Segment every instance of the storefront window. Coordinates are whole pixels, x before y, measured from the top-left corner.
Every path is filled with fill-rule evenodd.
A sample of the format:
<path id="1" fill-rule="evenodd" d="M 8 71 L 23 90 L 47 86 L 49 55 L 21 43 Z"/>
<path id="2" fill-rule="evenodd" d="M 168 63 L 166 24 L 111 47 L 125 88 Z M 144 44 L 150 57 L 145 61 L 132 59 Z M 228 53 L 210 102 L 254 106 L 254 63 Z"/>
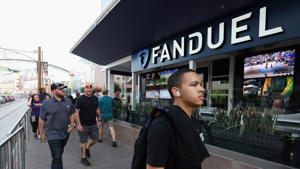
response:
<path id="1" fill-rule="evenodd" d="M 228 106 L 229 83 L 229 60 L 227 57 L 226 59 L 218 60 L 214 61 L 213 64 L 212 74 L 212 78 L 211 101 L 211 107 L 227 110 Z"/>
<path id="2" fill-rule="evenodd" d="M 172 74 L 178 70 L 179 69 L 167 69 L 169 70 L 164 70 L 156 72 L 146 73 L 141 76 L 142 78 L 142 86 L 146 86 L 142 88 L 141 94 L 141 99 L 142 103 L 152 104 L 153 105 L 158 106 L 156 105 L 163 106 L 170 105 L 172 101 L 167 86 L 167 81 L 168 79 L 171 75 Z"/>
<path id="3" fill-rule="evenodd" d="M 229 76 L 223 76 L 225 77 L 213 78 L 212 79 L 212 83 L 211 100 L 211 106 L 214 107 L 223 109 L 227 109 L 228 105 L 228 100 L 229 80 Z"/>

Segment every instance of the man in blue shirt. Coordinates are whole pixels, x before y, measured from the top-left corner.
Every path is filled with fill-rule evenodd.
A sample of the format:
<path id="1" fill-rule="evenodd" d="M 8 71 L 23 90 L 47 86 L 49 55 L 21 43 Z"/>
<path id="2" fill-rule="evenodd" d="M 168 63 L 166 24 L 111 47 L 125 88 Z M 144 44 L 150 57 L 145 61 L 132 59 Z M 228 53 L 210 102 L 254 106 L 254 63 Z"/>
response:
<path id="1" fill-rule="evenodd" d="M 61 83 L 54 83 L 51 85 L 51 89 L 53 97 L 43 102 L 43 104 L 40 110 L 39 123 L 40 136 L 42 141 L 46 142 L 46 138 L 47 136 L 47 140 L 50 148 L 52 158 L 51 169 L 63 169 L 62 156 L 64 149 L 69 137 L 69 135 L 73 129 L 74 121 L 74 115 L 75 110 L 71 101 L 71 100 L 65 97 L 64 88 L 67 88 Z M 45 138 L 44 129 L 45 129 L 46 134 Z M 70 125 L 70 128 L 67 126 Z"/>
<path id="2" fill-rule="evenodd" d="M 108 91 L 109 90 L 105 89 L 102 91 L 103 95 L 100 99 L 99 97 L 99 105 L 101 114 L 102 124 L 100 127 L 99 134 L 99 138 L 98 142 L 101 143 L 102 143 L 103 128 L 105 124 L 107 124 L 109 128 L 112 138 L 112 146 L 115 147 L 117 146 L 116 139 L 115 131 L 113 127 L 112 121 L 113 119 L 113 115 L 112 108 L 114 103 L 113 99 L 109 96 L 108 95 Z"/>

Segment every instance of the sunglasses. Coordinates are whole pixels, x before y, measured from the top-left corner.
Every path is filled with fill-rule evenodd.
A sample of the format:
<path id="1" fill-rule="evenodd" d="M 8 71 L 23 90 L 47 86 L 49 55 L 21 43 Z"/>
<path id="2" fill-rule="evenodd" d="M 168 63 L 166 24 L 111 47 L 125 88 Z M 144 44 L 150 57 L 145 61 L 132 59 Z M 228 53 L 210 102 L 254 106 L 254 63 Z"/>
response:
<path id="1" fill-rule="evenodd" d="M 64 90 L 64 88 L 60 88 L 62 89 L 57 89 L 60 90 Z"/>
<path id="2" fill-rule="evenodd" d="M 86 85 L 85 88 L 90 89 L 92 89 L 92 85 Z"/>

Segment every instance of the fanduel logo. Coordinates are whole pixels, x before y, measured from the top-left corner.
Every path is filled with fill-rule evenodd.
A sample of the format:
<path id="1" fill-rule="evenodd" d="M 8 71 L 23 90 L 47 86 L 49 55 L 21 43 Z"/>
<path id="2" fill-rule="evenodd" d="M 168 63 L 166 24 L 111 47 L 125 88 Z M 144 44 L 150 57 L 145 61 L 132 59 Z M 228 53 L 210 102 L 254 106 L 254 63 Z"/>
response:
<path id="1" fill-rule="evenodd" d="M 141 50 L 138 54 L 138 59 L 140 64 L 143 69 L 146 68 L 150 58 L 149 55 L 149 51 L 148 49 L 145 49 Z"/>

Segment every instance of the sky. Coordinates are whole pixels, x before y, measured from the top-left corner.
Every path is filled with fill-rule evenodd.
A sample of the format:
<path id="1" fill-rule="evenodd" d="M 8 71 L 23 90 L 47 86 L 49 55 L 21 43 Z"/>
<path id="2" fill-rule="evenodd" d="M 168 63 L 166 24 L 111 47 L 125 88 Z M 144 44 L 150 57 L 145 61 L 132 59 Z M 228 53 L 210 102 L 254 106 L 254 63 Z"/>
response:
<path id="1" fill-rule="evenodd" d="M 0 47 L 4 48 L 31 51 L 37 50 L 40 45 L 43 52 L 44 61 L 48 61 L 50 63 L 70 70 L 74 69 L 76 70 L 80 68 L 80 63 L 78 65 L 79 57 L 70 53 L 70 50 L 81 37 L 97 19 L 101 12 L 101 0 L 0 0 Z M 34 54 L 29 56 L 35 56 Z"/>

